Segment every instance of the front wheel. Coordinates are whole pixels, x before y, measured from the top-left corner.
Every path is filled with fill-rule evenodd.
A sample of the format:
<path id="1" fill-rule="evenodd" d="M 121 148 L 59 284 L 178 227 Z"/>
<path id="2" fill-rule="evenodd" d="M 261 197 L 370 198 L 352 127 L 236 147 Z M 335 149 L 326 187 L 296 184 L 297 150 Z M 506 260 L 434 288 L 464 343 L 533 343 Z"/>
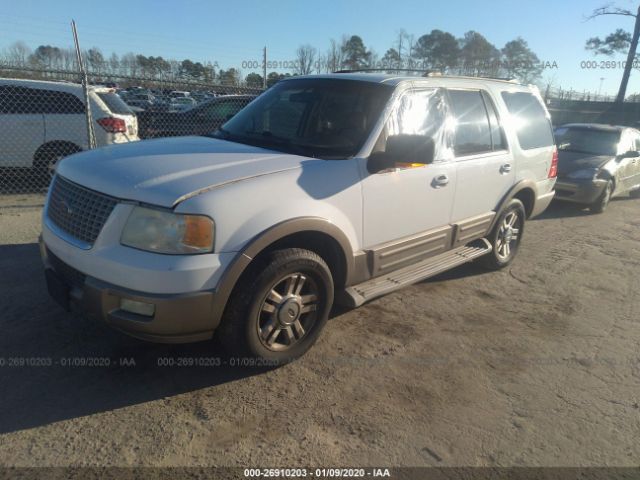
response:
<path id="1" fill-rule="evenodd" d="M 479 262 L 485 267 L 492 270 L 497 270 L 505 267 L 511 263 L 516 256 L 523 233 L 526 216 L 525 208 L 521 201 L 517 199 L 512 199 L 500 214 L 494 228 L 488 238 L 493 248 L 490 253 L 480 258 Z"/>
<path id="2" fill-rule="evenodd" d="M 315 253 L 304 249 L 291 248 L 271 252 L 266 258 L 249 267 L 234 290 L 217 333 L 222 345 L 233 355 L 243 355 L 270 365 L 284 364 L 301 356 L 314 344 L 327 321 L 333 303 L 334 287 L 330 269 L 321 257 Z"/>

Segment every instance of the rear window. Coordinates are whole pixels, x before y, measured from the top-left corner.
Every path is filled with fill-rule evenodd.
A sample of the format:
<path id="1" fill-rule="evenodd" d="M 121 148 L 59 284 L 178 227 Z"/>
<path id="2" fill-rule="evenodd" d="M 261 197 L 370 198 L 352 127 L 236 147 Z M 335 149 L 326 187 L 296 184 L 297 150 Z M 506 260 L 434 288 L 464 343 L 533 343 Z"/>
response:
<path id="1" fill-rule="evenodd" d="M 113 92 L 102 92 L 96 94 L 106 105 L 112 113 L 119 114 L 125 114 L 132 115 L 133 113 L 126 103 L 123 101 L 119 95 Z"/>
<path id="2" fill-rule="evenodd" d="M 531 93 L 523 92 L 502 92 L 502 96 L 509 112 L 515 121 L 516 132 L 518 140 L 522 149 L 526 150 L 550 146 L 554 144 L 551 124 L 548 118 L 545 110 L 539 99 Z"/>

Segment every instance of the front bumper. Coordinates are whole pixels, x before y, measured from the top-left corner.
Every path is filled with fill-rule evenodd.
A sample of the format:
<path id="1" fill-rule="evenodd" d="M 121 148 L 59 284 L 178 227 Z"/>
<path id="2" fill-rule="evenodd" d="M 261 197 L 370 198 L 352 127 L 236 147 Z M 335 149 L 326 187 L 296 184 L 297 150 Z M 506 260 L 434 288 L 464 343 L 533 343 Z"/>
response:
<path id="1" fill-rule="evenodd" d="M 52 253 L 40 238 L 40 251 L 44 265 L 48 289 L 51 296 L 67 310 L 74 309 L 84 313 L 90 318 L 105 322 L 110 326 L 130 335 L 144 340 L 165 343 L 185 343 L 210 339 L 222 313 L 216 305 L 215 298 L 215 291 L 204 291 L 182 294 L 153 294 L 136 291 L 116 286 L 84 274 L 65 263 Z M 152 316 L 142 315 L 123 310 L 120 305 L 122 299 L 152 304 L 154 312 Z"/>
<path id="2" fill-rule="evenodd" d="M 589 180 L 591 179 L 580 180 L 561 179 L 556 184 L 556 198 L 560 200 L 565 201 L 583 204 L 591 204 L 597 201 L 602 194 L 607 184 L 607 180 L 601 179 Z"/>

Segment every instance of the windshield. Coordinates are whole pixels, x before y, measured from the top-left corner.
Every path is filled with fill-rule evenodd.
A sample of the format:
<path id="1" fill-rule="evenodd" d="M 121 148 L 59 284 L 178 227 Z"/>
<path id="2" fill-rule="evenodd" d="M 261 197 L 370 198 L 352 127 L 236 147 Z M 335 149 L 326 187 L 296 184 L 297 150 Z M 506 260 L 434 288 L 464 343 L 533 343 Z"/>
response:
<path id="1" fill-rule="evenodd" d="M 228 140 L 300 155 L 326 159 L 347 158 L 355 156 L 365 141 L 394 89 L 390 86 L 376 83 L 334 79 L 301 79 L 283 81 L 268 90 L 226 123 L 214 136 Z"/>
<path id="2" fill-rule="evenodd" d="M 559 127 L 555 132 L 557 146 L 560 151 L 569 151 L 585 153 L 596 155 L 616 155 L 620 138 L 620 131 L 608 131 L 592 129 Z"/>

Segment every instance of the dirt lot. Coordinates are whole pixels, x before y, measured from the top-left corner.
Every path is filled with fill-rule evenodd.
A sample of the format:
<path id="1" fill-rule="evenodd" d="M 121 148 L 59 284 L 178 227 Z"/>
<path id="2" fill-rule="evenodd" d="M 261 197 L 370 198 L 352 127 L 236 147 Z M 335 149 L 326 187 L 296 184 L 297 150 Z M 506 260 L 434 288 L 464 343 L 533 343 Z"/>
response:
<path id="1" fill-rule="evenodd" d="M 539 466 L 638 465 L 640 461 L 640 282 L 640 201 L 625 198 L 614 201 L 605 215 L 593 216 L 569 206 L 553 206 L 541 219 L 529 222 L 520 253 L 510 270 L 488 274 L 470 265 L 379 299 L 357 310 L 336 312 L 316 347 L 300 361 L 268 373 L 232 367 L 158 367 L 158 358 L 216 356 L 209 343 L 179 347 L 145 344 L 63 312 L 46 294 L 36 243 L 42 197 L 5 196 L 0 199 L 0 354 L 5 366 L 0 369 L 0 464 L 19 466 L 72 465 L 142 465 L 317 466 L 524 465 Z M 108 357 L 111 367 L 63 367 L 76 357 Z M 55 366 L 7 366 L 17 357 L 51 359 Z M 136 366 L 119 365 L 119 360 L 133 358 Z"/>

